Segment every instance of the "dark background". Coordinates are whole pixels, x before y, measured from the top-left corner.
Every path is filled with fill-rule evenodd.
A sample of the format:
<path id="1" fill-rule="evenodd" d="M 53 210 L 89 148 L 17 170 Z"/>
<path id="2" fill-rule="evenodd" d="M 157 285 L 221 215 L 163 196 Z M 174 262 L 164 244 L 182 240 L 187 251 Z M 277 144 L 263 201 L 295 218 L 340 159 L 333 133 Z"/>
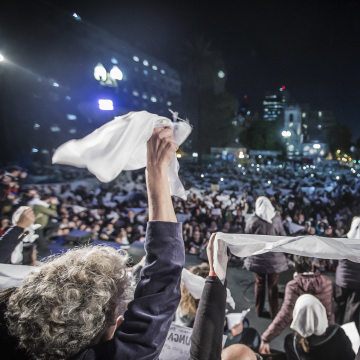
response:
<path id="1" fill-rule="evenodd" d="M 327 109 L 334 110 L 339 122 L 346 124 L 353 130 L 353 139 L 357 138 L 360 131 L 360 123 L 358 119 L 360 112 L 360 6 L 358 1 L 308 0 L 291 1 L 287 0 L 264 1 L 260 0 L 207 2 L 201 1 L 118 1 L 104 0 L 100 2 L 94 0 L 80 1 L 56 0 L 52 3 L 72 13 L 77 12 L 84 21 L 89 21 L 103 28 L 118 37 L 167 62 L 176 69 L 179 65 L 180 49 L 185 41 L 198 33 L 213 41 L 214 47 L 221 51 L 225 60 L 228 90 L 240 99 L 246 94 L 251 105 L 260 111 L 262 99 L 266 90 L 275 90 L 284 84 L 291 95 L 292 100 L 302 103 L 309 103 L 313 109 Z"/>

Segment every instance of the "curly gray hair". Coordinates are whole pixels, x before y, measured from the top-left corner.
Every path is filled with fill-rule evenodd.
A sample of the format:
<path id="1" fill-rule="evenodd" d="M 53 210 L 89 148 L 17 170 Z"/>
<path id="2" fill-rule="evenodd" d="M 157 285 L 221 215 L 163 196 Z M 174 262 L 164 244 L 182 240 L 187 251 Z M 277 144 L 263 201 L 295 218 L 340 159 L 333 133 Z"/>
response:
<path id="1" fill-rule="evenodd" d="M 132 277 L 126 273 L 127 256 L 109 247 L 98 246 L 77 248 L 49 261 L 37 271 L 30 273 L 21 287 L 10 296 L 7 307 L 7 316 L 10 333 L 18 338 L 22 346 L 38 358 L 51 360 L 68 358 L 83 349 L 99 342 L 107 326 L 114 325 L 119 314 L 126 309 L 128 301 L 133 298 L 134 288 L 132 284 Z"/>

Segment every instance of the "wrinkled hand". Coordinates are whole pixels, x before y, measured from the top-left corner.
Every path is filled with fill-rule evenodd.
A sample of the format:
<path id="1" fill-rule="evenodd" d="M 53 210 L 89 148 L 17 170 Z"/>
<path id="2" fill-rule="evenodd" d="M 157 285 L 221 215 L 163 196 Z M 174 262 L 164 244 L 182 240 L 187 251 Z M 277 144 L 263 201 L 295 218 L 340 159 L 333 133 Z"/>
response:
<path id="1" fill-rule="evenodd" d="M 171 128 L 167 127 L 161 128 L 155 128 L 153 132 L 152 136 L 147 143 L 147 167 L 148 171 L 151 170 L 161 171 L 167 169 L 173 159 L 174 155 L 178 149 L 178 145 L 173 138 L 173 132 Z"/>
<path id="2" fill-rule="evenodd" d="M 271 354 L 270 349 L 270 345 L 266 343 L 265 343 L 262 341 L 259 348 L 259 353 L 262 354 Z"/>
<path id="3" fill-rule="evenodd" d="M 17 227 L 18 226 L 25 229 L 29 227 L 35 220 L 35 215 L 32 209 L 30 208 L 28 208 L 21 214 L 17 223 Z"/>

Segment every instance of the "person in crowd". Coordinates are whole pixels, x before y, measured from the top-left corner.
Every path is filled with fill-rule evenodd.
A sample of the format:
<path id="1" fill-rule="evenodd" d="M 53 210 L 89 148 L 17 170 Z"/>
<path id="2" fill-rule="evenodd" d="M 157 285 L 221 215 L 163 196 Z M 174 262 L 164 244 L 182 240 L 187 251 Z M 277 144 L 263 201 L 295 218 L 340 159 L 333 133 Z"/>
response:
<path id="1" fill-rule="evenodd" d="M 0 238 L 0 263 L 9 263 L 10 259 L 12 253 L 18 244 L 21 242 L 24 231 L 27 228 L 35 221 L 35 217 L 34 213 L 32 209 L 29 208 L 22 212 L 20 216 L 16 226 L 10 227 Z"/>
<path id="2" fill-rule="evenodd" d="M 288 267 L 284 253 L 273 252 L 269 252 L 264 254 L 251 256 L 246 259 L 244 265 L 246 269 L 254 273 L 255 277 L 255 309 L 258 316 L 266 316 L 264 311 L 266 284 L 267 282 L 270 311 L 270 317 L 274 319 L 278 311 L 278 284 L 279 273 L 288 269 Z M 255 213 L 247 220 L 245 232 L 251 234 L 274 235 L 286 235 L 279 216 L 277 214 L 269 199 L 263 196 L 256 199 L 255 209 Z"/>
<path id="3" fill-rule="evenodd" d="M 347 336 L 344 330 L 339 325 L 335 324 L 329 325 L 325 307 L 317 298 L 309 294 L 304 294 L 297 299 L 293 313 L 293 320 L 290 327 L 295 333 L 286 335 L 284 344 L 285 352 L 288 360 L 354 360 L 355 356 L 350 339 Z"/>
<path id="4" fill-rule="evenodd" d="M 360 264 L 344 259 L 346 260 L 340 260 L 336 272 L 336 276 L 334 292 L 334 298 L 335 302 L 334 310 L 336 323 L 343 324 L 345 319 L 345 315 L 347 315 L 348 321 L 354 321 L 359 331 L 360 331 Z M 348 239 L 360 239 L 360 217 L 355 217 L 353 218 L 350 230 L 347 235 Z M 346 314 L 347 305 L 348 307 L 348 313 Z"/>
<path id="5" fill-rule="evenodd" d="M 116 230 L 115 229 L 113 223 L 109 222 L 106 226 L 102 231 L 100 235 L 100 239 L 105 240 L 110 240 L 114 241 L 117 236 Z"/>
<path id="6" fill-rule="evenodd" d="M 262 360 L 262 358 L 259 354 L 255 354 L 250 348 L 245 345 L 241 344 L 234 344 L 224 349 L 221 354 L 221 360 Z"/>
<path id="7" fill-rule="evenodd" d="M 0 236 L 2 236 L 7 230 L 10 226 L 10 221 L 8 217 L 7 216 L 3 216 L 1 217 L 0 218 Z"/>
<path id="8" fill-rule="evenodd" d="M 56 234 L 58 229 L 60 225 L 58 222 L 53 222 L 49 221 L 51 216 L 57 216 L 57 210 L 58 200 L 57 198 L 47 194 L 45 194 L 40 201 L 38 201 L 33 205 L 33 209 L 36 217 L 35 224 L 40 224 L 41 226 L 35 231 L 39 236 L 37 240 L 38 248 L 39 252 L 44 253 L 47 248 L 47 243 L 50 237 L 51 236 Z"/>
<path id="9" fill-rule="evenodd" d="M 286 284 L 284 301 L 278 314 L 264 333 L 261 338 L 262 340 L 259 352 L 263 354 L 270 354 L 270 348 L 269 343 L 282 333 L 286 326 L 291 323 L 294 307 L 297 300 L 302 294 L 310 294 L 318 298 L 325 308 L 329 325 L 334 323 L 334 317 L 332 311 L 332 282 L 330 278 L 317 271 L 314 273 L 312 270 L 312 262 L 311 258 L 294 255 L 294 262 L 295 270 L 294 279 Z"/>
<path id="10" fill-rule="evenodd" d="M 158 358 L 180 299 L 180 285 L 181 273 L 184 262 L 184 246 L 182 237 L 181 224 L 177 222 L 171 200 L 167 169 L 178 147 L 172 136 L 172 130 L 168 128 L 156 128 L 147 145 L 147 182 L 149 202 L 149 220 L 147 232 L 145 265 L 141 272 L 141 277 L 134 295 L 132 281 L 126 270 L 127 256 L 110 247 L 86 247 L 74 249 L 44 264 L 39 271 L 31 272 L 19 289 L 11 288 L 3 291 L 0 295 L 1 312 L 0 341 L 2 351 L 12 352 L 15 359 L 19 351 L 24 358 L 27 354 L 41 359 L 119 359 L 154 359 Z"/>
<path id="11" fill-rule="evenodd" d="M 195 299 L 185 287 L 184 285 L 181 285 L 181 300 L 178 307 L 177 312 L 176 310 L 175 324 L 193 328 L 194 323 L 196 314 L 199 304 L 199 300 Z M 207 263 L 202 263 L 202 264 L 194 266 L 189 267 L 188 270 L 192 273 L 196 275 L 201 277 L 206 278 L 209 273 L 209 267 Z"/>
<path id="12" fill-rule="evenodd" d="M 213 264 L 214 252 L 214 244 L 216 233 L 211 236 L 207 249 L 207 253 L 209 261 L 209 273 L 206 279 L 205 286 L 203 290 L 196 315 L 191 339 L 190 352 L 190 360 L 220 360 L 222 357 L 222 341 L 224 326 L 224 316 L 225 312 L 227 291 L 226 290 L 227 283 L 226 278 L 224 284 L 221 282 L 214 270 Z M 249 355 L 250 351 L 242 355 L 244 360 L 248 358 L 244 357 Z M 253 360 L 262 358 L 254 356 Z M 242 357 L 237 358 L 241 360 Z"/>
<path id="13" fill-rule="evenodd" d="M 40 264 L 37 260 L 37 254 L 36 245 L 32 243 L 33 244 L 25 244 L 23 247 L 23 258 L 22 265 L 35 266 L 39 266 Z"/>

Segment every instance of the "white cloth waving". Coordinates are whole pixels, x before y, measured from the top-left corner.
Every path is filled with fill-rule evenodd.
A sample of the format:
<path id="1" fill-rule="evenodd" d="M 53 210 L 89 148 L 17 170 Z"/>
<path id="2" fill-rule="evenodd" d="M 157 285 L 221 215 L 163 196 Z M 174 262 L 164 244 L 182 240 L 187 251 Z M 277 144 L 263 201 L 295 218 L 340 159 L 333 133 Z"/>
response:
<path id="1" fill-rule="evenodd" d="M 246 257 L 252 255 L 257 255 L 269 252 L 282 252 L 310 257 L 317 257 L 325 259 L 346 259 L 360 263 L 360 239 L 334 238 L 329 238 L 314 236 L 300 236 L 296 237 L 241 234 L 229 234 L 220 232 L 216 234 L 214 246 L 214 270 L 223 283 L 225 279 L 227 262 L 227 247 L 229 247 L 231 253 L 239 257 Z"/>
<path id="2" fill-rule="evenodd" d="M 60 146 L 53 155 L 52 162 L 60 164 L 71 165 L 80 168 L 86 168 L 102 182 L 109 182 L 113 180 L 120 174 L 122 170 L 134 170 L 146 167 L 147 163 L 147 142 L 151 136 L 154 128 L 168 126 L 172 128 L 174 133 L 173 137 L 178 145 L 182 144 L 191 132 L 192 128 L 188 123 L 182 121 L 174 123 L 168 118 L 159 116 L 145 111 L 131 112 L 125 115 L 118 117 L 102 126 L 90 134 L 83 138 L 78 140 L 71 140 Z M 179 165 L 175 154 L 174 157 L 168 169 L 168 174 L 171 194 L 186 199 L 186 194 L 178 176 Z"/>

